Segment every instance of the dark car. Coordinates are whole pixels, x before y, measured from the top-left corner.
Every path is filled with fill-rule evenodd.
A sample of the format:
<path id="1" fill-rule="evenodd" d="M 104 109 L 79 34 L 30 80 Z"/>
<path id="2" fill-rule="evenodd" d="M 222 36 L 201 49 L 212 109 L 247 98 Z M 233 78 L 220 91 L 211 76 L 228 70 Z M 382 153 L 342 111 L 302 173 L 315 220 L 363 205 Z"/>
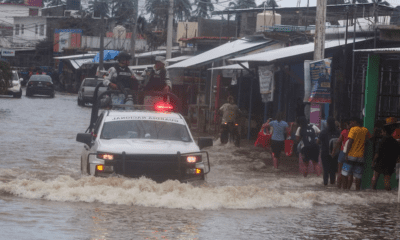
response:
<path id="1" fill-rule="evenodd" d="M 49 95 L 50 97 L 54 97 L 55 93 L 54 86 L 51 77 L 47 75 L 32 75 L 29 80 L 27 84 L 26 92 L 26 96 L 32 96 L 35 94 L 45 95 Z"/>

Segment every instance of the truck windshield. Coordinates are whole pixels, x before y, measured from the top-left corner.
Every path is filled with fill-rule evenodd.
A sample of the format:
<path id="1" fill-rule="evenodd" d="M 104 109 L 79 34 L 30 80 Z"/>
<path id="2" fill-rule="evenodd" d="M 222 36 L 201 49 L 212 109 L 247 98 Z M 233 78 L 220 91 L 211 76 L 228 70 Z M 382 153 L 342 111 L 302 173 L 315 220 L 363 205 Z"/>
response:
<path id="1" fill-rule="evenodd" d="M 130 120 L 128 121 L 119 121 L 105 122 L 102 131 L 100 138 L 103 139 L 157 139 L 177 141 L 190 142 L 192 141 L 187 129 L 185 125 L 174 123 L 157 121 L 137 120 Z"/>

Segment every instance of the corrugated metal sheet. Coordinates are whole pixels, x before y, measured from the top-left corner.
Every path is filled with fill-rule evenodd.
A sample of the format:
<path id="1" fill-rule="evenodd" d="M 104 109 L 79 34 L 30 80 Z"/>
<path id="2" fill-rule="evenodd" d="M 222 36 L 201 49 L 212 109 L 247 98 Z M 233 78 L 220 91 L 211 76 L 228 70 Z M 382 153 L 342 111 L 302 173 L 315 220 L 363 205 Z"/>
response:
<path id="1" fill-rule="evenodd" d="M 135 58 L 140 58 L 152 56 L 166 55 L 166 51 L 164 50 L 158 50 L 154 51 L 148 52 L 137 54 L 135 54 Z M 172 53 L 179 52 L 177 50 L 173 50 L 171 51 Z"/>
<path id="2" fill-rule="evenodd" d="M 356 52 L 366 52 L 383 53 L 398 53 L 400 52 L 400 48 L 378 48 L 376 49 L 357 49 L 353 51 Z"/>
<path id="3" fill-rule="evenodd" d="M 252 61 L 261 62 L 271 62 L 275 60 L 291 57 L 295 56 L 314 52 L 314 43 L 307 43 L 309 44 L 298 45 L 269 51 L 261 53 L 249 55 L 233 59 L 229 61 L 243 62 L 247 61 L 248 62 Z M 333 40 L 325 42 L 325 49 L 327 49 L 340 46 L 346 44 L 344 39 L 339 40 Z M 365 41 L 371 39 L 361 38 L 356 38 L 355 42 Z M 347 44 L 353 44 L 353 39 L 348 39 Z"/>
<path id="4" fill-rule="evenodd" d="M 130 66 L 128 67 L 132 70 L 141 70 L 146 69 L 150 67 L 153 67 L 153 65 L 137 65 L 135 66 Z"/>
<path id="5" fill-rule="evenodd" d="M 190 58 L 194 56 L 184 55 L 183 56 L 175 57 L 176 58 L 167 59 L 166 62 L 173 63 L 185 60 Z"/>
<path id="6" fill-rule="evenodd" d="M 222 67 L 209 68 L 208 70 L 240 70 L 244 69 L 243 67 L 238 64 L 231 64 L 233 65 L 220 66 Z M 243 62 L 242 64 L 247 68 L 249 67 L 248 62 Z"/>
<path id="7" fill-rule="evenodd" d="M 81 54 L 79 55 L 74 55 L 66 56 L 58 57 L 54 57 L 54 59 L 75 59 L 84 58 L 93 57 L 97 55 L 95 54 Z"/>
<path id="8" fill-rule="evenodd" d="M 69 60 L 71 64 L 75 69 L 79 69 L 84 63 L 92 62 L 93 59 L 92 58 L 89 58 L 85 59 L 71 59 Z"/>
<path id="9" fill-rule="evenodd" d="M 199 65 L 203 65 L 221 58 L 231 56 L 235 54 L 238 54 L 253 50 L 258 47 L 262 47 L 273 41 L 269 40 L 248 41 L 243 39 L 240 39 L 235 41 L 224 44 L 201 54 L 195 56 L 191 58 L 175 64 L 168 67 L 168 69 L 173 68 L 184 68 L 191 67 Z"/>

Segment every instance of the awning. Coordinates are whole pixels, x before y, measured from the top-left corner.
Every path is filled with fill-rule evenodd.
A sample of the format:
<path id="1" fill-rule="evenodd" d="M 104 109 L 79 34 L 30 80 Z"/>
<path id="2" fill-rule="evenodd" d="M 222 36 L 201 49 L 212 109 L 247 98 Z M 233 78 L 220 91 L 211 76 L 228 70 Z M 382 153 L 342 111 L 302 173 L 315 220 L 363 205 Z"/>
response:
<path id="1" fill-rule="evenodd" d="M 103 57 L 103 61 L 114 60 L 114 58 L 118 55 L 120 51 L 112 50 L 104 50 Z M 99 62 L 100 57 L 100 53 L 96 53 L 98 54 L 93 58 L 93 62 Z"/>
<path id="2" fill-rule="evenodd" d="M 208 70 L 240 70 L 244 69 L 241 65 L 237 64 L 231 64 L 233 65 L 220 66 L 222 67 L 209 68 Z M 249 67 L 248 62 L 243 62 L 242 64 L 247 68 Z"/>
<path id="3" fill-rule="evenodd" d="M 137 65 L 135 66 L 130 66 L 128 67 L 132 70 L 142 70 L 155 66 L 153 65 Z"/>
<path id="4" fill-rule="evenodd" d="M 386 54 L 393 53 L 400 53 L 400 48 L 377 48 L 375 49 L 357 49 L 353 51 L 356 52 L 362 52 L 379 53 L 388 53 Z"/>
<path id="5" fill-rule="evenodd" d="M 69 61 L 71 64 L 75 69 L 79 69 L 83 64 L 90 62 L 92 62 L 93 59 L 92 58 L 88 58 L 86 59 L 69 59 Z"/>
<path id="6" fill-rule="evenodd" d="M 175 64 L 168 67 L 168 69 L 175 68 L 185 68 L 205 65 L 212 62 L 220 59 L 233 57 L 238 55 L 258 49 L 270 44 L 274 42 L 272 40 L 268 40 L 261 38 L 251 40 L 244 38 L 238 40 L 224 44 L 208 51 L 183 61 Z"/>
<path id="7" fill-rule="evenodd" d="M 58 57 L 54 57 L 54 59 L 62 60 L 65 59 L 79 59 L 93 57 L 97 55 L 95 54 L 82 54 L 78 55 L 74 55 L 66 56 Z"/>
<path id="8" fill-rule="evenodd" d="M 164 50 L 155 50 L 157 51 L 153 51 L 137 54 L 135 54 L 135 58 L 141 58 L 155 56 L 166 55 L 166 51 Z M 179 52 L 176 50 L 172 50 L 172 53 Z"/>
<path id="9" fill-rule="evenodd" d="M 229 61 L 240 62 L 271 62 L 277 60 L 314 52 L 314 43 L 309 43 L 307 44 L 297 45 L 273 50 L 241 57 L 232 59 Z M 345 44 L 345 39 L 338 39 L 336 40 L 330 40 L 325 42 L 325 49 L 333 48 L 336 47 L 341 46 Z M 360 42 L 372 39 L 373 38 L 356 38 L 355 42 Z M 348 39 L 346 44 L 353 44 L 353 39 Z"/>
<path id="10" fill-rule="evenodd" d="M 167 59 L 166 62 L 173 63 L 182 61 L 190 58 L 194 56 L 184 55 L 182 56 L 181 56 L 173 58 Z"/>

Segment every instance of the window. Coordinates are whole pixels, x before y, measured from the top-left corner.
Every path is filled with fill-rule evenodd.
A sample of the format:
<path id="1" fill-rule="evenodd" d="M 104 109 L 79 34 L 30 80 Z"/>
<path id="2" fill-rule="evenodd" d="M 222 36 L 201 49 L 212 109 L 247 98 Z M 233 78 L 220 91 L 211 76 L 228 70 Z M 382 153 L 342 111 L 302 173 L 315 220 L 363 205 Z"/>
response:
<path id="1" fill-rule="evenodd" d="M 44 36 L 44 24 L 41 24 L 40 27 L 40 36 Z"/>
<path id="2" fill-rule="evenodd" d="M 21 35 L 24 34 L 24 24 L 21 24 Z"/>
<path id="3" fill-rule="evenodd" d="M 19 35 L 19 24 L 16 24 L 15 27 L 15 35 Z"/>
<path id="4" fill-rule="evenodd" d="M 35 24 L 35 34 L 38 34 L 38 26 L 39 25 Z"/>
<path id="5" fill-rule="evenodd" d="M 38 16 L 38 9 L 34 9 L 30 8 L 29 11 L 29 16 Z"/>

